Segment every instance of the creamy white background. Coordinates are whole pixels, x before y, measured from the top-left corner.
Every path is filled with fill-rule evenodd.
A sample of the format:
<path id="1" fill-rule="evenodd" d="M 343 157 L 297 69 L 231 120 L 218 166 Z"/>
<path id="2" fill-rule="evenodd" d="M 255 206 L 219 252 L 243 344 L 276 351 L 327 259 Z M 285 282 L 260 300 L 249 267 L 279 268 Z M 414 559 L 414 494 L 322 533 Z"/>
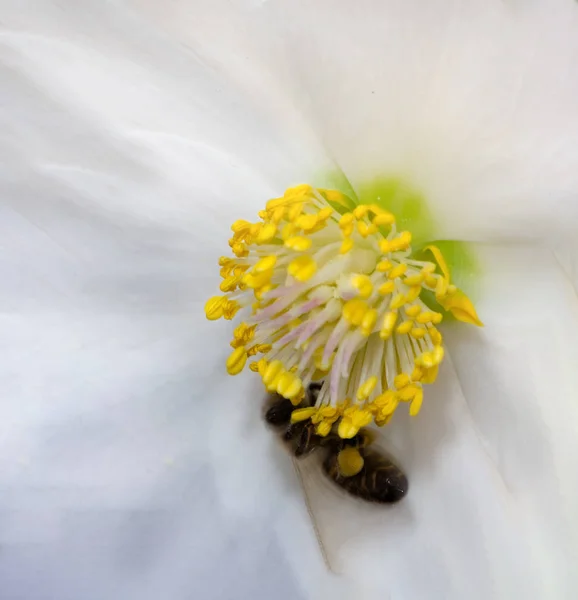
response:
<path id="1" fill-rule="evenodd" d="M 578 213 L 578 7 L 573 1 L 374 2 L 195 1 L 0 0 L 0 384 L 0 598 L 10 600 L 302 599 L 331 597 L 412 599 L 575 598 L 578 582 L 574 570 L 578 552 L 578 315 L 575 241 Z M 216 260 L 225 247 L 231 221 L 251 217 L 264 201 L 291 185 L 340 167 L 355 186 L 376 171 L 405 175 L 426 193 L 441 235 L 474 241 L 485 272 L 475 289 L 485 329 L 448 328 L 449 358 L 418 419 L 396 418 L 385 443 L 397 453 L 410 476 L 411 492 L 401 505 L 383 512 L 345 501 L 316 478 L 307 487 L 333 567 L 341 576 L 327 574 L 292 465 L 260 421 L 260 386 L 249 375 L 233 379 L 223 373 L 230 328 L 204 320 L 203 303 L 218 287 Z"/>

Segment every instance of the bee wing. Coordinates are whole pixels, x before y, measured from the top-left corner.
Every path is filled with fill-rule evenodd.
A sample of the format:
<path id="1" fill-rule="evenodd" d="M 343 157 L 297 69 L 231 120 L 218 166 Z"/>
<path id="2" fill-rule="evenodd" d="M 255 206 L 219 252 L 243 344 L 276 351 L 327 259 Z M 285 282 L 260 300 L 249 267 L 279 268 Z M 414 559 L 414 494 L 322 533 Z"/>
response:
<path id="1" fill-rule="evenodd" d="M 326 566 L 329 571 L 335 573 L 335 570 L 323 539 L 315 513 L 311 502 L 310 485 L 310 479 L 315 476 L 311 467 L 314 456 L 309 459 L 303 460 L 292 459 L 294 467 L 302 489 L 306 506 L 316 538 L 318 542 L 321 553 Z"/>
<path id="2" fill-rule="evenodd" d="M 304 499 L 322 555 L 328 570 L 336 574 L 344 574 L 350 571 L 347 545 L 359 535 L 360 531 L 372 529 L 379 521 L 386 519 L 391 509 L 382 505 L 374 505 L 352 497 L 329 479 L 323 471 L 321 452 L 302 460 L 293 459 L 295 470 L 302 488 Z"/>
<path id="3" fill-rule="evenodd" d="M 407 521 L 409 513 L 403 502 L 395 506 L 389 506 L 381 504 L 373 504 L 353 497 L 330 480 L 325 474 L 322 467 L 324 452 L 317 452 L 312 456 L 302 460 L 292 459 L 303 491 L 304 500 L 327 568 L 333 573 L 342 575 L 351 574 L 353 561 L 368 555 L 360 553 L 356 556 L 355 548 L 359 540 L 371 544 L 371 536 L 380 536 L 390 528 L 400 526 L 400 521 Z M 383 564 L 376 558 L 377 564 Z"/>

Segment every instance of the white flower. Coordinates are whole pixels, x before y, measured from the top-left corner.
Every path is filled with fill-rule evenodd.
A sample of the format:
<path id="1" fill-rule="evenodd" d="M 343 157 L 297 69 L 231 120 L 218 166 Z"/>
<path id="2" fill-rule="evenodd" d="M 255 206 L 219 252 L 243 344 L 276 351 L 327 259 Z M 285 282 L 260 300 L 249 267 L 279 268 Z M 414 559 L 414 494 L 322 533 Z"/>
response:
<path id="1" fill-rule="evenodd" d="M 0 470 L 3 550 L 0 560 L 0 586 L 18 596 L 122 598 L 325 598 L 345 590 L 348 598 L 573 598 L 578 583 L 572 569 L 578 552 L 578 434 L 577 262 L 578 184 L 578 5 L 569 1 L 504 2 L 292 0 L 247 1 L 193 0 L 59 3 L 39 0 L 3 7 L 2 246 L 3 433 Z M 301 183 L 364 197 L 378 177 L 403 183 L 423 197 L 389 209 L 417 241 L 467 241 L 467 255 L 438 244 L 460 288 L 470 295 L 486 327 L 441 323 L 446 350 L 436 383 L 428 387 L 418 418 L 399 410 L 384 431 L 385 442 L 409 473 L 410 494 L 390 511 L 342 501 L 316 471 L 306 478 L 305 490 L 337 580 L 326 573 L 290 461 L 261 422 L 262 386 L 250 376 L 228 377 L 225 372 L 231 329 L 205 320 L 202 307 L 220 284 L 217 264 L 236 219 L 254 220 L 266 201 Z M 367 280 L 335 279 L 342 300 Z"/>

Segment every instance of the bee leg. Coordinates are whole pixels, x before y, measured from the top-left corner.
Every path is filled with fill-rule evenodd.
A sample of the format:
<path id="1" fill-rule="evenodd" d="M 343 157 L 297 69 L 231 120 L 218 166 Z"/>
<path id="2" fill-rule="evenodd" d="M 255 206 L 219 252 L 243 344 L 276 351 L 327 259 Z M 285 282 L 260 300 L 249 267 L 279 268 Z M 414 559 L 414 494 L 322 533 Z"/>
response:
<path id="1" fill-rule="evenodd" d="M 309 402 L 311 406 L 315 405 L 319 393 L 324 382 L 313 382 L 308 385 L 307 395 Z"/>
<path id="2" fill-rule="evenodd" d="M 310 453 L 321 446 L 323 438 L 315 433 L 315 425 L 309 422 L 306 422 L 296 442 L 294 453 L 296 457 L 302 457 Z"/>
<path id="3" fill-rule="evenodd" d="M 290 423 L 281 437 L 286 441 L 290 441 L 298 439 L 301 434 L 302 430 L 305 426 L 305 422 L 299 422 L 295 423 Z"/>

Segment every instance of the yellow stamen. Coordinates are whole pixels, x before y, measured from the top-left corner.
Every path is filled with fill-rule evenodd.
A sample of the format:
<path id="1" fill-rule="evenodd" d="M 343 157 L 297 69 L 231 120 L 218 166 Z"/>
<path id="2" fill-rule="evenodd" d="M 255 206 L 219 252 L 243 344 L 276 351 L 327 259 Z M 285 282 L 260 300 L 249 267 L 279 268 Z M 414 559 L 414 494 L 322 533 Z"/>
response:
<path id="1" fill-rule="evenodd" d="M 267 272 L 272 270 L 277 262 L 277 256 L 273 255 L 265 257 L 261 259 L 256 263 L 253 270 L 257 273 Z"/>
<path id="2" fill-rule="evenodd" d="M 214 296 L 209 299 L 205 305 L 205 313 L 208 320 L 216 320 L 222 317 L 224 312 L 224 308 L 226 305 L 227 301 L 226 297 L 220 296 Z"/>
<path id="3" fill-rule="evenodd" d="M 379 214 L 374 217 L 372 221 L 374 225 L 378 226 L 387 226 L 392 225 L 395 221 L 395 217 L 390 213 L 382 212 L 384 213 Z"/>
<path id="4" fill-rule="evenodd" d="M 401 373 L 394 378 L 394 384 L 395 386 L 398 390 L 403 388 L 410 384 L 410 377 L 405 373 Z"/>
<path id="5" fill-rule="evenodd" d="M 366 275 L 358 274 L 353 276 L 351 282 L 353 286 L 357 289 L 359 294 L 361 298 L 368 298 L 371 294 L 373 290 L 373 285 L 370 278 Z"/>
<path id="6" fill-rule="evenodd" d="M 308 250 L 312 244 L 312 240 L 309 238 L 301 236 L 294 236 L 289 238 L 285 242 L 285 247 L 300 252 Z"/>
<path id="7" fill-rule="evenodd" d="M 406 297 L 402 294 L 398 294 L 392 298 L 389 308 L 392 310 L 395 310 L 403 306 L 406 302 Z"/>
<path id="8" fill-rule="evenodd" d="M 227 370 L 230 375 L 236 375 L 242 371 L 246 363 L 247 359 L 247 353 L 245 347 L 242 346 L 235 349 L 231 354 L 227 360 L 226 366 Z"/>
<path id="9" fill-rule="evenodd" d="M 456 290 L 453 294 L 448 295 L 444 298 L 439 300 L 444 309 L 449 311 L 460 321 L 483 327 L 483 324 L 479 318 L 471 300 L 460 290 Z"/>
<path id="10" fill-rule="evenodd" d="M 354 209 L 353 213 L 354 217 L 359 220 L 360 219 L 366 216 L 369 211 L 370 210 L 368 205 L 359 205 Z"/>
<path id="11" fill-rule="evenodd" d="M 277 226 L 273 223 L 266 223 L 262 228 L 257 237 L 257 243 L 262 244 L 268 242 L 274 238 L 277 231 Z"/>
<path id="12" fill-rule="evenodd" d="M 317 265 L 312 257 L 305 255 L 296 258 L 288 265 L 288 273 L 300 282 L 304 282 L 310 279 L 315 273 L 317 269 Z"/>
<path id="13" fill-rule="evenodd" d="M 294 222 L 297 226 L 305 231 L 313 229 L 317 225 L 318 221 L 316 215 L 307 214 L 309 215 L 302 215 Z"/>
<path id="14" fill-rule="evenodd" d="M 367 337 L 373 332 L 374 327 L 377 320 L 378 316 L 377 310 L 373 309 L 369 309 L 365 314 L 362 320 L 360 325 L 362 334 Z"/>
<path id="15" fill-rule="evenodd" d="M 357 326 L 361 325 L 364 317 L 368 310 L 366 302 L 360 299 L 352 299 L 345 303 L 342 313 L 344 318 L 352 325 Z"/>
<path id="16" fill-rule="evenodd" d="M 263 376 L 263 383 L 267 386 L 271 385 L 277 376 L 284 370 L 283 364 L 280 360 L 275 360 L 268 364 L 268 365 Z"/>
<path id="17" fill-rule="evenodd" d="M 327 421 L 322 421 L 317 425 L 316 430 L 317 435 L 321 436 L 322 437 L 326 437 L 330 432 L 332 428 L 332 424 Z"/>
<path id="18" fill-rule="evenodd" d="M 427 330 L 424 328 L 417 328 L 417 327 L 411 329 L 410 334 L 413 338 L 417 339 L 421 339 L 424 338 L 427 334 Z"/>
<path id="19" fill-rule="evenodd" d="M 403 263 L 401 263 L 389 271 L 388 276 L 389 280 L 393 280 L 400 277 L 405 273 L 407 269 L 407 265 Z"/>
<path id="20" fill-rule="evenodd" d="M 383 339 L 387 339 L 390 337 L 398 317 L 398 313 L 392 311 L 385 314 L 380 336 Z"/>
<path id="21" fill-rule="evenodd" d="M 375 376 L 372 376 L 362 384 L 359 388 L 357 392 L 357 400 L 367 400 L 372 393 L 376 386 L 379 379 Z"/>
<path id="22" fill-rule="evenodd" d="M 417 391 L 411 402 L 409 412 L 410 416 L 416 416 L 420 411 L 423 400 L 423 390 L 420 386 Z"/>
<path id="23" fill-rule="evenodd" d="M 420 313 L 421 312 L 421 308 L 420 306 L 416 304 L 417 305 L 406 306 L 405 308 L 405 312 L 408 316 L 413 318 L 417 317 Z"/>
<path id="24" fill-rule="evenodd" d="M 406 334 L 410 332 L 413 326 L 413 322 L 410 320 L 404 322 L 396 328 L 396 333 L 400 335 Z"/>
<path id="25" fill-rule="evenodd" d="M 294 423 L 302 421 L 309 419 L 316 413 L 317 409 L 313 407 L 309 407 L 307 408 L 303 408 L 294 410 L 291 414 L 291 422 Z"/>
<path id="26" fill-rule="evenodd" d="M 382 260 L 377 264 L 376 269 L 377 271 L 381 272 L 385 272 L 389 271 L 392 267 L 393 266 L 390 260 Z"/>
<path id="27" fill-rule="evenodd" d="M 396 409 L 399 402 L 394 391 L 389 390 L 376 398 L 375 403 L 378 407 L 381 414 L 385 416 L 392 414 Z"/>
<path id="28" fill-rule="evenodd" d="M 382 284 L 378 289 L 379 294 L 384 296 L 387 295 L 391 294 L 395 289 L 395 283 L 391 281 Z"/>
<path id="29" fill-rule="evenodd" d="M 350 238 L 346 238 L 343 242 L 340 249 L 340 254 L 345 254 L 349 252 L 353 247 L 354 244 L 352 239 Z"/>
<path id="30" fill-rule="evenodd" d="M 482 325 L 471 300 L 450 281 L 450 271 L 441 250 L 435 245 L 424 246 L 434 259 L 425 261 L 412 253 L 411 232 L 395 230 L 395 216 L 377 204 L 355 204 L 352 199 L 334 190 L 316 190 L 305 184 L 288 189 L 283 196 L 269 200 L 254 224 L 241 219 L 233 223 L 229 244 L 233 255 L 219 258 L 221 295 L 209 299 L 204 307 L 208 320 L 231 319 L 243 308 L 248 312 L 234 332 L 226 365 L 229 373 L 238 374 L 248 361 L 251 371 L 259 373 L 267 390 L 283 395 L 298 407 L 305 395 L 304 383 L 313 380 L 323 383 L 317 407 L 297 408 L 292 417 L 293 422 L 310 419 L 319 435 L 330 435 L 335 430 L 342 438 L 352 438 L 372 421 L 381 426 L 389 423 L 399 403 L 408 403 L 410 415 L 418 414 L 423 400 L 423 385 L 434 383 L 444 356 L 443 338 L 436 327 L 448 311 L 461 321 Z M 430 293 L 434 291 L 440 312 L 429 309 Z M 361 455 L 348 451 L 339 459 L 343 462 L 349 454 L 359 462 Z M 349 465 L 345 470 L 352 473 L 357 471 Z M 248 360 L 259 354 L 260 360 Z"/>

